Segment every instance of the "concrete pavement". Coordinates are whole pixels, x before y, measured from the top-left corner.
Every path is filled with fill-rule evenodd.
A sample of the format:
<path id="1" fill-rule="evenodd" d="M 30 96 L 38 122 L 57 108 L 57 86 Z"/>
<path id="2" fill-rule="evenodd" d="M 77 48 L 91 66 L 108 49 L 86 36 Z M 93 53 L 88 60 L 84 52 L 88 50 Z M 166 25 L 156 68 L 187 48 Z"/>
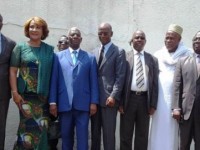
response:
<path id="1" fill-rule="evenodd" d="M 8 115 L 7 121 L 6 136 L 5 146 L 5 150 L 12 150 L 13 148 L 13 146 L 16 140 L 16 135 L 19 122 L 19 116 L 18 109 L 14 102 L 13 102 L 11 98 L 10 105 Z M 118 118 L 116 132 L 116 150 L 119 150 L 119 116 L 118 114 L 118 116 L 117 120 Z M 61 139 L 58 146 L 58 149 L 61 150 Z M 192 144 L 191 149 L 192 150 L 194 150 L 194 144 Z M 91 140 L 90 139 L 89 137 L 89 144 Z M 103 150 L 103 148 L 101 149 Z"/>

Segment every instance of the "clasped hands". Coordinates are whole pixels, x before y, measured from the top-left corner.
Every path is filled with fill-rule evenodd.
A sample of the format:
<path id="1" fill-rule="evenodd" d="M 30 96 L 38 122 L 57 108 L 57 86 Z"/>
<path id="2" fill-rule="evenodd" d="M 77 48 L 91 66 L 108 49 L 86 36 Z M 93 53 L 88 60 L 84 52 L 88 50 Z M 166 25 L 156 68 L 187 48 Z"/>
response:
<path id="1" fill-rule="evenodd" d="M 106 106 L 110 107 L 114 107 L 115 105 L 115 99 L 111 97 L 108 97 L 106 101 Z"/>
<path id="2" fill-rule="evenodd" d="M 178 110 L 174 109 L 172 112 L 172 117 L 178 121 L 180 121 L 181 117 L 181 113 L 180 110 Z"/>

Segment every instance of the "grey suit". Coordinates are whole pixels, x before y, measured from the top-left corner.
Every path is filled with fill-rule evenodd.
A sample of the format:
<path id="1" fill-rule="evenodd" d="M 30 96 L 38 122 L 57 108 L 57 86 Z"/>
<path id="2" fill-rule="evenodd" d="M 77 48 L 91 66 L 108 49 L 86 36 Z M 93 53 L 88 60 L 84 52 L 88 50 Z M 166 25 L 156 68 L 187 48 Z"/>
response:
<path id="1" fill-rule="evenodd" d="M 96 150 L 100 149 L 100 145 L 101 127 L 102 125 L 103 132 L 103 136 L 104 150 L 115 150 L 115 136 L 116 122 L 116 118 L 119 102 L 121 98 L 121 94 L 123 87 L 125 76 L 126 69 L 125 56 L 125 51 L 122 49 L 113 44 L 109 47 L 109 48 L 103 59 L 98 71 L 98 78 L 100 98 L 100 105 L 98 111 L 96 115 L 92 117 L 91 124 L 92 122 L 92 150 Z M 108 97 L 112 97 L 114 98 L 116 102 L 115 106 L 111 108 L 106 106 L 106 101 Z M 97 48 L 94 52 L 96 56 L 97 61 L 98 63 L 99 57 L 99 49 L 101 48 Z"/>
<path id="2" fill-rule="evenodd" d="M 124 113 L 125 114 L 121 114 L 120 125 L 120 149 L 123 150 L 131 150 L 132 148 L 132 140 L 134 128 L 134 126 L 136 126 L 135 131 L 135 138 L 134 149 L 137 150 L 146 150 L 147 148 L 148 136 L 149 120 L 148 109 L 152 108 L 156 109 L 157 105 L 158 95 L 158 63 L 157 59 L 148 53 L 144 52 L 145 67 L 147 76 L 148 86 L 147 94 L 141 95 L 134 95 L 131 91 L 131 86 L 133 73 L 134 63 L 134 50 L 127 52 L 126 57 L 127 62 L 126 73 L 126 79 L 124 87 L 122 100 L 120 105 L 123 107 Z"/>
<path id="3" fill-rule="evenodd" d="M 4 148 L 5 135 L 6 121 L 8 110 L 9 105 L 9 101 L 11 97 L 10 87 L 9 82 L 9 69 L 10 59 L 11 53 L 15 45 L 15 42 L 8 38 L 3 35 L 1 35 L 1 49 L 2 51 L 0 55 L 0 84 L 1 82 L 0 91 L 0 136 L 0 150 L 3 150 Z"/>
<path id="4" fill-rule="evenodd" d="M 200 117 L 199 119 L 200 113 L 200 79 L 198 75 L 196 64 L 196 58 L 195 54 L 190 56 L 182 58 L 178 61 L 174 77 L 174 95 L 173 100 L 172 109 L 181 109 L 182 117 L 183 121 L 179 124 L 180 126 L 180 150 L 189 150 L 192 138 L 196 139 L 195 140 L 195 149 L 198 150 L 200 149 Z"/>

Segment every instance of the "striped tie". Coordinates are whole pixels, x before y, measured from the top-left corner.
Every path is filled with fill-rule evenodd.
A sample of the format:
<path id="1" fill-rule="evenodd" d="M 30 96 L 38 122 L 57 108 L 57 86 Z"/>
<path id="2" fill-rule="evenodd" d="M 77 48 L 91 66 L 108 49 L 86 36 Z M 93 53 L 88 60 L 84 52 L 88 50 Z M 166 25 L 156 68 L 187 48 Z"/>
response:
<path id="1" fill-rule="evenodd" d="M 138 53 L 138 56 L 136 62 L 136 84 L 139 89 L 141 89 L 144 85 L 144 76 L 142 62 L 140 56 L 142 54 Z"/>

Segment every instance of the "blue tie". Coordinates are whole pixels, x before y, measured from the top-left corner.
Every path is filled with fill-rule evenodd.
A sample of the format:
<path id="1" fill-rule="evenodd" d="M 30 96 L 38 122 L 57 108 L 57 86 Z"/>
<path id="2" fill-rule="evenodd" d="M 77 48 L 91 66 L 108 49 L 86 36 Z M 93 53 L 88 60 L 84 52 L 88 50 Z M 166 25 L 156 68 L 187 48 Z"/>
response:
<path id="1" fill-rule="evenodd" d="M 75 65 L 77 61 L 77 51 L 75 50 L 73 50 L 72 55 L 73 64 Z"/>

